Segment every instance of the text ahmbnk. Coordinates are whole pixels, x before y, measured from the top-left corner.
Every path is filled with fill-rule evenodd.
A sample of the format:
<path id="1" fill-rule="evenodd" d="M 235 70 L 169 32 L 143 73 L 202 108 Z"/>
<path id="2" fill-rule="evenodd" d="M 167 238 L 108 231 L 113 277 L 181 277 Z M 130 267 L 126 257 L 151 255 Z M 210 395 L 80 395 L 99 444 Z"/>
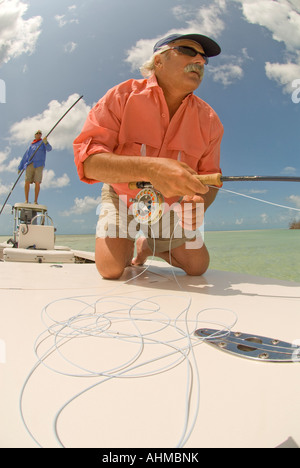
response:
<path id="1" fill-rule="evenodd" d="M 198 453 L 186 453 L 182 452 L 166 453 L 163 452 L 159 453 L 155 453 L 157 452 L 152 453 L 150 452 L 145 459 L 145 462 L 151 462 L 158 463 L 156 462 L 167 463 L 185 463 L 183 462 L 190 463 L 194 462 L 198 463 L 198 458 L 197 460 Z"/>

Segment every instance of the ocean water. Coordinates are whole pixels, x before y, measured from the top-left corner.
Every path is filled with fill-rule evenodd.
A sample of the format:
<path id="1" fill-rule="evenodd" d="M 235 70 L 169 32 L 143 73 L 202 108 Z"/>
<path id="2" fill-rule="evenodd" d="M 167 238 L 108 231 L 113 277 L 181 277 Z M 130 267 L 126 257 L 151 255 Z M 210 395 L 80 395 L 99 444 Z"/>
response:
<path id="1" fill-rule="evenodd" d="M 252 275 L 291 281 L 300 282 L 300 230 L 293 230 L 284 229 L 278 230 L 236 231 L 218 231 L 205 233 L 205 242 L 210 253 L 211 259 L 210 268 L 225 271 L 231 271 L 251 274 Z M 57 235 L 56 240 L 56 245 L 62 245 L 79 250 L 94 251 L 95 239 L 94 233 L 91 235 Z M 0 241 L 8 240 L 6 236 L 1 236 Z"/>
<path id="2" fill-rule="evenodd" d="M 247 231 L 221 232 L 209 232 L 205 234 L 205 241 L 211 256 L 211 268 L 226 271 L 242 272 L 257 276 L 300 282 L 300 230 L 291 230 L 269 230 Z"/>

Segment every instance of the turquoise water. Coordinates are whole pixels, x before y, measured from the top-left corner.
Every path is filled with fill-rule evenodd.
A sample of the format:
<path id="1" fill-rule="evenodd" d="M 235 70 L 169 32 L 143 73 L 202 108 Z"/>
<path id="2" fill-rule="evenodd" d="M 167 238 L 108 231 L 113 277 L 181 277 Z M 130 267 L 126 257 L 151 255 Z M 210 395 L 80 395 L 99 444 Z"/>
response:
<path id="1" fill-rule="evenodd" d="M 254 275 L 285 280 L 295 281 L 300 283 L 300 230 L 266 230 L 262 231 L 215 232 L 205 233 L 205 241 L 211 256 L 211 268 L 228 271 L 242 272 Z"/>
<path id="2" fill-rule="evenodd" d="M 205 233 L 205 242 L 210 253 L 211 259 L 210 268 L 225 271 L 232 271 L 251 274 L 256 276 L 260 276 L 285 280 L 300 282 L 300 230 L 260 230 L 258 231 L 233 231 L 229 232 L 223 231 Z M 75 249 L 81 250 L 94 251 L 94 247 L 95 239 L 94 235 L 58 235 L 56 239 L 56 244 L 68 246 Z M 7 240 L 7 237 L 1 236 L 0 241 Z"/>

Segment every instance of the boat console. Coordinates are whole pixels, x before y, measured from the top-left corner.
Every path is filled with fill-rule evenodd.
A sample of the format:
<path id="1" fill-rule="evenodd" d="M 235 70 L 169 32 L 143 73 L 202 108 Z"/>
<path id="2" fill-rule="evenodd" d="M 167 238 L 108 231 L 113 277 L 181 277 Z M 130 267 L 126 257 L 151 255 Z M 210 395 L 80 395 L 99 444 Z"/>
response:
<path id="1" fill-rule="evenodd" d="M 63 263 L 75 263 L 75 258 L 74 252 L 68 247 L 59 247 L 55 246 L 55 229 L 53 221 L 49 215 L 47 207 L 43 205 L 24 203 L 17 203 L 12 207 L 12 212 L 14 216 L 14 222 L 13 237 L 5 243 L 0 244 L 0 260 L 8 262 Z"/>

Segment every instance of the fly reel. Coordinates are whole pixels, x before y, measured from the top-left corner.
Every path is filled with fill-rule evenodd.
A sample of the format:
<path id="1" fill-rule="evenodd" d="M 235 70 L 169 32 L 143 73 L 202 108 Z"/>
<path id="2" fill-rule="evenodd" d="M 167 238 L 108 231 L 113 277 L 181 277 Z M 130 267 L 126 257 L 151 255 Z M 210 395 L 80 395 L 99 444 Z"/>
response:
<path id="1" fill-rule="evenodd" d="M 139 192 L 135 198 L 130 200 L 133 204 L 132 205 L 132 212 L 134 217 L 138 223 L 145 225 L 152 225 L 158 222 L 162 216 L 164 211 L 163 204 L 164 206 L 164 198 L 162 194 L 153 188 L 145 188 Z"/>

